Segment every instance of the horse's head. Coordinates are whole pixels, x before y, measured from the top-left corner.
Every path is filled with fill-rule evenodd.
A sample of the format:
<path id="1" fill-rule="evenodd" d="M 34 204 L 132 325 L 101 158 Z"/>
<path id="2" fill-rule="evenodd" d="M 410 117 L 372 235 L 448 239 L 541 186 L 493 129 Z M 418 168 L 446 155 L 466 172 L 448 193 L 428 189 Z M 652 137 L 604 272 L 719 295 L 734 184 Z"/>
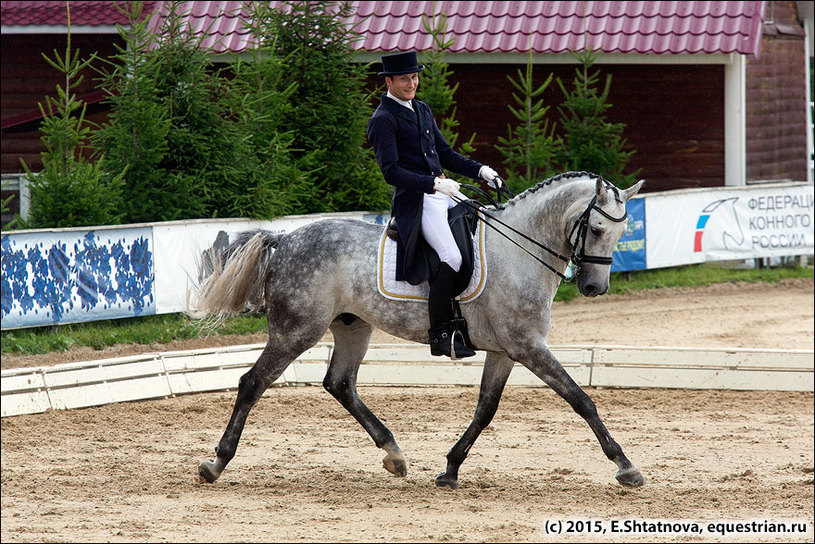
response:
<path id="1" fill-rule="evenodd" d="M 579 292 L 585 296 L 595 296 L 604 294 L 608 291 L 612 254 L 618 241 L 626 229 L 626 202 L 640 190 L 646 180 L 642 180 L 626 190 L 620 190 L 597 176 L 594 194 L 587 206 L 569 215 L 574 217 L 571 223 L 567 226 L 569 239 L 572 246 L 572 261 L 577 268 L 576 281 Z"/>

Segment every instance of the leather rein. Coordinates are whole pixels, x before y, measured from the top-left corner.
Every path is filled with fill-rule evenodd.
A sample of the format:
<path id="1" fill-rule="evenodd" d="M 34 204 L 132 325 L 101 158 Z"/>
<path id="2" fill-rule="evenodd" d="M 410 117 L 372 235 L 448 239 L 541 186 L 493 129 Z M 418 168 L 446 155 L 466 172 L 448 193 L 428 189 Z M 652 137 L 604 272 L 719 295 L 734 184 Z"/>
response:
<path id="1" fill-rule="evenodd" d="M 536 240 L 510 226 L 493 215 L 486 212 L 482 203 L 475 201 L 479 206 L 474 205 L 468 200 L 452 197 L 454 201 L 464 205 L 476 214 L 478 219 L 514 244 L 562 279 L 568 281 L 575 279 L 582 263 L 612 265 L 612 258 L 586 254 L 585 247 L 590 215 L 594 209 L 606 218 L 614 222 L 621 222 L 627 220 L 627 211 L 620 217 L 613 217 L 596 205 L 597 195 L 594 195 L 584 212 L 575 220 L 568 239 L 572 245 L 571 255 L 567 257 L 547 247 Z M 528 250 L 493 223 L 499 224 L 565 263 L 572 263 L 577 270 L 572 276 L 567 276 Z M 499 178 L 502 186 L 496 189 L 500 201 L 503 195 L 507 199 L 515 197 L 508 188 L 505 181 Z M 493 206 L 497 206 L 496 202 L 482 189 L 473 185 L 461 184 L 461 187 L 473 190 L 485 196 Z M 616 191 L 615 198 L 621 202 Z M 603 180 L 608 188 L 609 183 Z"/>

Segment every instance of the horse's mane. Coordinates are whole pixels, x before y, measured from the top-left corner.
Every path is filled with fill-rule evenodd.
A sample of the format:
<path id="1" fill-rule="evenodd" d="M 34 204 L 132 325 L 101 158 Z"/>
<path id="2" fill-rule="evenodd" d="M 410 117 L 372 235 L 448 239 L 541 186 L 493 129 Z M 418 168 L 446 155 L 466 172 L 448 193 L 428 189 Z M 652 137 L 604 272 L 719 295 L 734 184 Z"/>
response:
<path id="1" fill-rule="evenodd" d="M 597 174 L 585 171 L 570 171 L 561 173 L 544 180 L 525 190 L 506 202 L 497 205 L 495 209 L 503 209 L 509 206 L 513 206 L 526 197 L 550 186 L 554 183 L 567 183 L 579 179 L 587 178 L 594 179 L 601 179 L 608 184 L 608 181 Z"/>

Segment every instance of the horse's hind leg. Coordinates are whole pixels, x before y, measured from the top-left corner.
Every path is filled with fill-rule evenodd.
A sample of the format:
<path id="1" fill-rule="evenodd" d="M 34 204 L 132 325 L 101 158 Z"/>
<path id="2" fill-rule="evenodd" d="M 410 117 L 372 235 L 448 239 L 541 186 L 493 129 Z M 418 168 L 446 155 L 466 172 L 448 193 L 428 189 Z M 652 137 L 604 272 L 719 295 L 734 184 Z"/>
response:
<path id="1" fill-rule="evenodd" d="M 435 481 L 436 485 L 440 487 L 446 486 L 454 489 L 458 488 L 458 469 L 467 456 L 470 449 L 484 428 L 488 426 L 497 410 L 503 390 L 514 364 L 506 355 L 493 352 L 488 352 L 486 357 L 475 414 L 471 423 L 463 435 L 446 456 L 448 461 L 446 471 L 438 476 Z"/>
<path id="2" fill-rule="evenodd" d="M 406 461 L 391 432 L 370 410 L 359 398 L 356 387 L 356 383 L 359 366 L 368 348 L 369 339 L 373 329 L 370 324 L 354 316 L 346 315 L 341 319 L 334 320 L 330 328 L 334 336 L 334 349 L 323 385 L 325 389 L 343 405 L 346 409 L 363 427 L 369 434 L 378 448 L 384 449 L 387 453 L 383 460 L 383 466 L 392 474 L 404 477 L 407 472 Z"/>
<path id="3" fill-rule="evenodd" d="M 291 349 L 283 350 L 277 345 L 273 344 L 271 338 L 253 367 L 240 378 L 237 396 L 231 417 L 225 431 L 216 448 L 216 458 L 203 461 L 199 466 L 199 476 L 204 481 L 212 483 L 220 476 L 223 470 L 234 456 L 249 412 L 269 386 L 277 379 L 302 350 Z"/>

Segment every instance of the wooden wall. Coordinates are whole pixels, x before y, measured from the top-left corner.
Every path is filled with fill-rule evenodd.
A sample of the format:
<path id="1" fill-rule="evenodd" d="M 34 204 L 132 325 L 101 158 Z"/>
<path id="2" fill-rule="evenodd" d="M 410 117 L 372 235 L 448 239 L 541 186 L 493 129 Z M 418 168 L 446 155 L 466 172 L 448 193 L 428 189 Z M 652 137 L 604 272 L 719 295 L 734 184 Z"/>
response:
<path id="1" fill-rule="evenodd" d="M 747 145 L 747 163 L 746 168 L 748 181 L 786 179 L 803 182 L 807 179 L 808 159 L 806 154 L 807 134 L 806 110 L 809 102 L 802 73 L 806 65 L 804 42 L 804 31 L 797 19 L 795 2 L 769 2 L 760 54 L 757 58 L 748 56 L 746 69 Z"/>
<path id="2" fill-rule="evenodd" d="M 612 75 L 612 86 L 608 101 L 612 106 L 607 113 L 609 121 L 626 123 L 624 134 L 629 148 L 636 151 L 629 163 L 628 172 L 641 169 L 639 177 L 647 179 L 646 188 L 650 191 L 698 187 L 722 186 L 724 182 L 724 67 L 720 65 L 597 65 L 603 82 L 606 74 Z M 460 138 L 467 139 L 476 132 L 474 159 L 491 165 L 503 174 L 502 155 L 495 147 L 499 136 L 506 136 L 508 125 L 517 123 L 507 106 L 514 103 L 512 93 L 516 91 L 508 81 L 507 75 L 517 79 L 517 71 L 526 69 L 523 65 L 489 65 L 451 64 L 453 84 L 460 83 L 456 95 Z M 560 65 L 536 65 L 533 74 L 536 84 L 542 84 L 551 72 L 570 88 L 576 67 Z M 543 95 L 544 103 L 549 106 L 550 122 L 557 123 L 557 108 L 563 101 L 562 93 L 554 80 Z M 384 78 L 371 78 L 373 85 Z"/>
<path id="3" fill-rule="evenodd" d="M 67 37 L 52 35 L 29 35 L 3 34 L 0 42 L 2 61 L 2 72 L 0 76 L 2 99 L 0 106 L 3 122 L 9 117 L 28 112 L 38 112 L 38 103 L 44 102 L 46 96 L 56 96 L 56 85 L 65 86 L 64 77 L 42 58 L 43 51 L 51 58 L 54 50 L 64 56 Z M 37 171 L 41 168 L 40 153 L 43 147 L 40 141 L 42 134 L 38 129 L 41 122 L 37 120 L 3 130 L 0 148 L 0 164 L 3 173 L 24 172 L 19 160 L 23 158 L 32 170 Z M 119 40 L 118 36 L 106 35 L 79 35 L 72 36 L 72 50 L 79 49 L 81 58 L 86 58 L 95 51 L 105 58 L 114 53 L 114 42 Z M 89 68 L 83 72 L 84 80 L 75 92 L 80 97 L 96 90 L 96 72 Z M 89 119 L 94 120 L 100 106 L 88 107 Z"/>

